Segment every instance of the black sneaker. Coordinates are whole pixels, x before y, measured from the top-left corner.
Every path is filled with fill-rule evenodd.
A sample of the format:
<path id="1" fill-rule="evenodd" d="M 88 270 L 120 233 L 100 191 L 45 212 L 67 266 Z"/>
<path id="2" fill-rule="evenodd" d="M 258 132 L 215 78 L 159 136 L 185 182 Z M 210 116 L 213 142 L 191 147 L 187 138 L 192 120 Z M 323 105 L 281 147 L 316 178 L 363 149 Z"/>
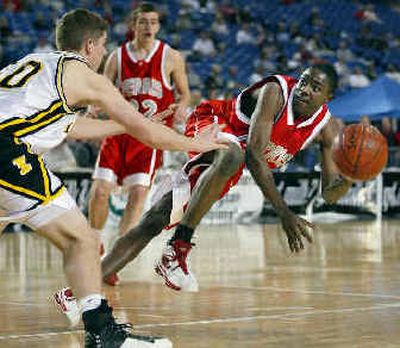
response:
<path id="1" fill-rule="evenodd" d="M 143 336 L 135 335 L 131 333 L 132 328 L 130 324 L 117 324 L 112 314 L 112 308 L 108 306 L 107 301 L 103 299 L 101 302 L 100 306 L 92 310 L 87 311 L 83 313 L 82 318 L 85 325 L 85 348 L 168 348 L 172 348 L 172 344 L 168 339 L 159 337 Z"/>
<path id="2" fill-rule="evenodd" d="M 131 324 L 118 324 L 114 322 L 110 322 L 101 332 L 97 334 L 89 332 L 86 332 L 85 337 L 85 348 L 172 348 L 172 343 L 167 338 L 136 335 L 131 332 Z"/>

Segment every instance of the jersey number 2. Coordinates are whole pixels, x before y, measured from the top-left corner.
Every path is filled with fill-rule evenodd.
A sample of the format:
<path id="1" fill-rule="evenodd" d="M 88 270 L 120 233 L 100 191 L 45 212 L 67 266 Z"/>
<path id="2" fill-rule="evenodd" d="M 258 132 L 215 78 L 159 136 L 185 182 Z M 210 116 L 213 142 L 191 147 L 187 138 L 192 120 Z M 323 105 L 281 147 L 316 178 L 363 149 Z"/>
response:
<path id="1" fill-rule="evenodd" d="M 157 113 L 157 109 L 158 109 L 156 102 L 150 99 L 146 99 L 141 102 L 141 104 L 142 108 L 146 108 L 147 110 L 143 113 L 146 118 L 150 118 Z M 131 101 L 132 105 L 136 108 L 136 110 L 140 111 L 139 104 L 139 103 L 137 100 L 133 99 Z"/>

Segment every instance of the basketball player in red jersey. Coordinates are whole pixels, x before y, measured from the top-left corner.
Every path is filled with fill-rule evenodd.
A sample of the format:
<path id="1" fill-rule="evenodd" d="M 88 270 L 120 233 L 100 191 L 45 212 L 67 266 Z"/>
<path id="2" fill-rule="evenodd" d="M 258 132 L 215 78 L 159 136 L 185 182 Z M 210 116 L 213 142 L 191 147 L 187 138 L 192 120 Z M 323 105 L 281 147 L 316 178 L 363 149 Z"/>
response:
<path id="1" fill-rule="evenodd" d="M 270 76 L 244 90 L 236 99 L 221 101 L 206 101 L 199 105 L 189 117 L 186 130 L 186 135 L 193 135 L 208 124 L 217 122 L 225 125 L 221 136 L 231 140 L 229 150 L 218 150 L 202 154 L 190 154 L 191 159 L 184 167 L 180 177 L 175 180 L 173 187 L 160 194 L 161 198 L 143 217 L 139 224 L 116 242 L 112 251 L 103 259 L 102 266 L 103 276 L 119 270 L 130 261 L 134 259 L 145 246 L 166 227 L 179 223 L 155 269 L 169 287 L 176 290 L 197 291 L 198 285 L 188 266 L 187 256 L 192 248 L 192 236 L 201 219 L 216 201 L 224 196 L 238 181 L 245 164 L 266 198 L 270 201 L 280 219 L 288 240 L 289 247 L 292 252 L 298 252 L 304 248 L 304 241 L 313 242 L 309 229 L 314 226 L 304 219 L 294 214 L 288 207 L 276 187 L 271 169 L 281 167 L 314 140 L 318 140 L 321 146 L 322 184 L 322 195 L 327 202 L 333 203 L 345 194 L 351 186 L 351 182 L 340 176 L 332 159 L 332 143 L 337 131 L 336 121 L 330 115 L 326 102 L 332 98 L 337 85 L 337 75 L 330 64 L 318 64 L 304 71 L 298 81 L 290 77 L 281 75 Z M 188 185 L 188 197 L 181 197 L 185 185 Z"/>
<path id="2" fill-rule="evenodd" d="M 133 11 L 132 16 L 131 28 L 134 34 L 134 39 L 115 50 L 108 59 L 105 68 L 105 75 L 118 86 L 124 97 L 146 116 L 150 118 L 171 106 L 175 108 L 175 114 L 161 121 L 166 125 L 172 128 L 174 122 L 184 122 L 186 114 L 186 109 L 190 99 L 188 83 L 183 59 L 180 53 L 156 38 L 160 28 L 159 15 L 153 4 L 143 3 Z M 156 172 L 162 163 L 162 151 L 150 148 L 127 134 L 123 134 L 106 138 L 102 144 L 97 164 L 93 176 L 94 180 L 89 205 L 89 214 L 91 226 L 95 229 L 101 231 L 108 217 L 110 192 L 118 185 L 123 185 L 129 189 L 128 202 L 120 223 L 120 234 L 124 233 L 139 221 L 148 192 Z M 104 280 L 112 286 L 118 281 L 116 274 Z M 174 88 L 179 96 L 179 100 L 175 105 Z"/>
<path id="3" fill-rule="evenodd" d="M 266 198 L 270 201 L 280 219 L 292 252 L 298 252 L 304 248 L 304 241 L 313 242 L 309 229 L 314 227 L 310 222 L 294 214 L 288 207 L 276 187 L 271 169 L 280 167 L 314 140 L 319 140 L 321 147 L 321 164 L 322 196 L 329 203 L 335 202 L 346 193 L 351 185 L 350 181 L 340 176 L 332 159 L 332 144 L 337 131 L 336 121 L 332 118 L 325 103 L 332 98 L 337 85 L 337 76 L 333 66 L 326 64 L 318 64 L 304 71 L 298 81 L 290 77 L 281 75 L 270 76 L 242 91 L 236 99 L 220 101 L 206 101 L 199 105 L 189 117 L 186 133 L 191 136 L 210 123 L 219 123 L 225 126 L 220 136 L 230 140 L 229 149 L 217 150 L 202 154 L 193 154 L 172 186 L 160 193 L 160 198 L 142 218 L 138 225 L 116 241 L 112 250 L 102 261 L 102 274 L 106 276 L 119 270 L 136 257 L 147 244 L 164 229 L 179 222 L 160 259 L 155 266 L 156 272 L 163 278 L 166 285 L 175 290 L 194 291 L 198 289 L 197 281 L 189 269 L 187 257 L 192 247 L 191 240 L 195 229 L 211 206 L 228 192 L 230 188 L 236 184 L 240 177 L 245 164 Z M 187 197 L 184 196 L 185 191 L 189 193 Z"/>

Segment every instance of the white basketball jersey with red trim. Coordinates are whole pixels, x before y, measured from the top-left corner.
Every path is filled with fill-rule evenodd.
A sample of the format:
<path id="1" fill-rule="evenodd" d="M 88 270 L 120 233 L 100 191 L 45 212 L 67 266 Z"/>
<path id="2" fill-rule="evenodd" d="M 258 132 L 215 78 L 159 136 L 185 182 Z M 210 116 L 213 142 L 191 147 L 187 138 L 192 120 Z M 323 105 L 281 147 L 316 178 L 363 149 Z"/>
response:
<path id="1" fill-rule="evenodd" d="M 275 119 L 269 142 L 264 152 L 264 156 L 267 163 L 270 168 L 277 168 L 283 165 L 293 158 L 295 154 L 306 147 L 317 135 L 327 123 L 331 116 L 326 104 L 322 105 L 313 115 L 296 120 L 294 119 L 292 103 L 293 101 L 293 94 L 297 80 L 288 76 L 278 75 L 273 75 L 249 87 L 239 94 L 238 98 L 234 102 L 235 112 L 231 114 L 230 122 L 234 128 L 236 133 L 240 140 L 244 140 L 247 136 L 250 123 L 251 115 L 246 115 L 241 111 L 244 109 L 242 105 L 245 93 L 251 93 L 262 87 L 268 82 L 274 81 L 279 83 L 281 87 L 284 100 L 284 105 L 282 110 Z"/>
<path id="2" fill-rule="evenodd" d="M 169 105 L 175 102 L 173 87 L 170 84 L 169 78 L 165 72 L 165 60 L 167 50 L 171 48 L 162 41 L 156 40 L 153 47 L 147 56 L 142 59 L 138 59 L 129 42 L 120 47 L 117 52 L 118 66 L 118 76 L 117 85 L 124 96 L 130 102 L 142 113 L 147 117 L 151 117 L 155 114 L 168 108 Z M 172 126 L 172 115 L 167 121 L 167 125 Z"/>

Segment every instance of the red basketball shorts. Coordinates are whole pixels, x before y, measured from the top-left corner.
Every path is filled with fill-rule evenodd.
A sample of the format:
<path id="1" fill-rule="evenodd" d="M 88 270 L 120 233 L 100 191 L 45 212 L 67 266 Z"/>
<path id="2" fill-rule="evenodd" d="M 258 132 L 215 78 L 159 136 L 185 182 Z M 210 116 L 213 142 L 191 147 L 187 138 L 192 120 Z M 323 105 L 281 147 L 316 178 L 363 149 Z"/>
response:
<path id="1" fill-rule="evenodd" d="M 186 128 L 185 135 L 190 136 L 194 136 L 204 128 L 212 124 L 217 124 L 224 125 L 219 136 L 230 141 L 237 143 L 241 148 L 245 148 L 245 141 L 241 140 L 237 133 L 230 124 L 231 115 L 233 111 L 232 108 L 232 100 L 212 100 L 202 102 L 189 116 Z M 191 152 L 188 154 L 190 159 L 185 165 L 183 169 L 189 179 L 192 190 L 202 173 L 211 165 L 213 155 L 207 154 L 202 154 Z M 220 197 L 221 198 L 237 183 L 241 176 L 243 171 L 244 165 L 237 173 L 233 175 L 227 183 Z"/>
<path id="2" fill-rule="evenodd" d="M 120 185 L 129 186 L 139 185 L 146 186 L 150 186 L 157 170 L 162 164 L 162 151 L 153 149 L 145 145 L 134 138 L 127 134 L 122 134 L 105 138 L 102 143 L 93 176 L 94 179 L 102 179 L 110 182 L 114 182 Z"/>
<path id="3" fill-rule="evenodd" d="M 181 219 L 190 198 L 193 189 L 204 172 L 211 164 L 213 160 L 213 152 L 207 153 L 189 153 L 190 160 L 185 165 L 182 170 L 173 178 L 167 179 L 165 183 L 160 183 L 159 191 L 152 197 L 153 204 L 166 193 L 172 190 L 173 194 L 173 205 L 171 213 L 170 224 L 169 228 L 175 226 Z M 191 114 L 188 119 L 185 135 L 190 136 L 194 136 L 204 128 L 212 124 L 217 124 L 224 125 L 220 133 L 220 137 L 226 139 L 235 143 L 243 149 L 245 148 L 245 140 L 241 140 L 229 122 L 232 110 L 232 100 L 227 101 L 206 101 L 200 104 Z M 244 164 L 226 183 L 225 187 L 220 194 L 220 198 L 226 195 L 230 188 L 236 185 L 242 175 Z"/>

